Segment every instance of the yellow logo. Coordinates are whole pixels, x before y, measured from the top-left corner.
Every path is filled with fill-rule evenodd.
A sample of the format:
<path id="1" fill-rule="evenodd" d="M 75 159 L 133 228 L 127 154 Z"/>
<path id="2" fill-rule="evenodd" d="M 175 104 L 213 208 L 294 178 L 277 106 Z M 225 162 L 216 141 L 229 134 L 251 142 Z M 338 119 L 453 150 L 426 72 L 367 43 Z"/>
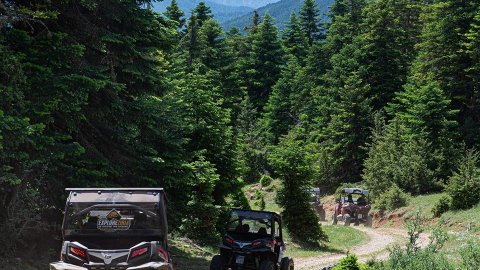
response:
<path id="1" fill-rule="evenodd" d="M 121 218 L 121 216 L 119 212 L 114 209 L 112 209 L 108 215 L 105 217 L 109 220 L 115 219 L 120 220 Z"/>

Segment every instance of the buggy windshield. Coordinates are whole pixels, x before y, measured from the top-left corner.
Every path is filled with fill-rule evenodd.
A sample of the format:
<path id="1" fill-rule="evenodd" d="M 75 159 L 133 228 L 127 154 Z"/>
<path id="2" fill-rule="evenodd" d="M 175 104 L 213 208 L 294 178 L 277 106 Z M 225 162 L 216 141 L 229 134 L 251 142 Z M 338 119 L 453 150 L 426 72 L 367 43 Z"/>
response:
<path id="1" fill-rule="evenodd" d="M 269 213 L 258 212 L 240 211 L 233 211 L 230 217 L 227 228 L 227 232 L 235 234 L 247 235 L 248 234 L 257 236 L 271 237 L 273 228 L 272 219 L 272 215 Z"/>
<path id="2" fill-rule="evenodd" d="M 66 235 L 86 236 L 90 235 L 111 237 L 112 235 L 117 236 L 125 236 L 162 235 L 162 226 L 160 218 L 154 204 L 139 206 L 129 204 L 109 205 L 94 204 L 76 203 L 72 203 L 67 209 L 64 225 L 64 230 Z"/>

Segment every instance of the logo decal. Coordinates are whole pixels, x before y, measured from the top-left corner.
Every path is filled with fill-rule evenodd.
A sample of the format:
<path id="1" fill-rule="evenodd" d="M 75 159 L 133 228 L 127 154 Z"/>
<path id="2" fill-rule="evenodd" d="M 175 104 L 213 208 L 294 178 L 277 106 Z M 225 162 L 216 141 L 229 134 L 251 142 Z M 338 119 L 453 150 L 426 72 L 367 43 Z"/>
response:
<path id="1" fill-rule="evenodd" d="M 102 218 L 99 219 L 97 223 L 97 229 L 109 232 L 107 231 L 127 230 L 130 228 L 131 224 L 131 220 L 127 217 L 122 217 L 118 211 L 114 209 L 112 209 L 109 213 Z"/>

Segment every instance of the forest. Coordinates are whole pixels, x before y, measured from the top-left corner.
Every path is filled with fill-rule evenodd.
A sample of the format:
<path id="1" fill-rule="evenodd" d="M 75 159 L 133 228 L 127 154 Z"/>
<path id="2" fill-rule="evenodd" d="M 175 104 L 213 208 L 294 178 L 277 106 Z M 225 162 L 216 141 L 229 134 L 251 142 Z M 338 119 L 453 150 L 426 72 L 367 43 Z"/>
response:
<path id="1" fill-rule="evenodd" d="M 317 243 L 325 238 L 303 190 L 314 186 L 333 191 L 346 183 L 361 183 L 371 191 L 373 200 L 393 209 L 399 198 L 385 199 L 382 194 L 416 195 L 446 191 L 448 195 L 439 202 L 439 209 L 465 209 L 480 203 L 480 173 L 478 148 L 480 141 L 480 2 L 465 0 L 335 0 L 325 20 L 314 0 L 305 0 L 299 14 L 292 13 L 284 31 L 278 32 L 269 13 L 262 17 L 255 13 L 248 28 L 223 31 L 203 1 L 188 15 L 173 0 L 164 14 L 153 12 L 150 0 L 89 0 L 39 1 L 1 0 L 0 5 L 0 245 L 0 259 L 14 256 L 30 241 L 38 241 L 42 234 L 58 231 L 68 187 L 165 187 L 169 201 L 169 221 L 171 230 L 203 244 L 218 240 L 228 207 L 249 207 L 241 188 L 266 176 L 281 179 L 282 186 L 277 197 L 287 228 L 294 237 L 309 243 Z"/>

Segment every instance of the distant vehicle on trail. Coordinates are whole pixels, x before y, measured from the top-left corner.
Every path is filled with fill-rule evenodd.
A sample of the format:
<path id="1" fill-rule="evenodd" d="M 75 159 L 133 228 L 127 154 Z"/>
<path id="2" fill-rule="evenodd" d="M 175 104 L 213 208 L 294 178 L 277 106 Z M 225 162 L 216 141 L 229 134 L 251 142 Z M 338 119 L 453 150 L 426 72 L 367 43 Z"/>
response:
<path id="1" fill-rule="evenodd" d="M 310 196 L 310 203 L 313 210 L 319 215 L 320 221 L 325 221 L 326 219 L 326 213 L 320 199 L 321 197 L 321 192 L 320 188 L 311 188 L 313 189 L 308 189 L 307 192 Z"/>
<path id="2" fill-rule="evenodd" d="M 344 226 L 349 226 L 352 221 L 355 225 L 359 225 L 359 223 L 364 223 L 368 227 L 372 227 L 372 217 L 368 214 L 371 209 L 369 191 L 358 188 L 344 188 L 342 191 L 340 196 L 337 200 L 337 204 L 332 219 L 332 224 L 336 225 L 339 221 L 343 223 Z"/>

